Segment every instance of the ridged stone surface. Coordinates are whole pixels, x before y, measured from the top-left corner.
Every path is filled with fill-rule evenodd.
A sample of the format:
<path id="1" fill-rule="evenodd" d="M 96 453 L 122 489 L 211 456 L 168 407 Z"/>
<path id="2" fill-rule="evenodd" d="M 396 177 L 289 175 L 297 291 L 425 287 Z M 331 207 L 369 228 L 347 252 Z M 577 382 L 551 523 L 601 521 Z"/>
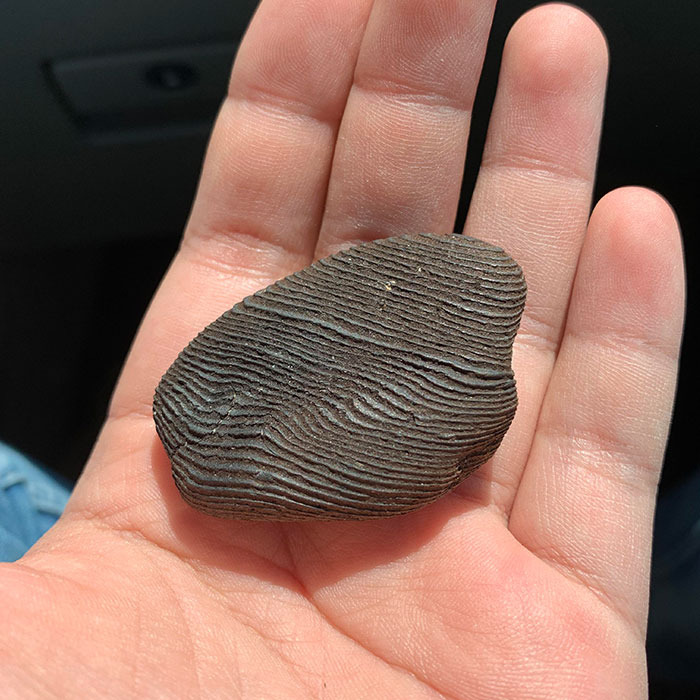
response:
<path id="1" fill-rule="evenodd" d="M 527 293 L 520 267 L 499 248 L 466 236 L 422 234 L 390 238 L 363 244 L 320 261 L 243 300 L 202 331 L 181 353 L 156 388 L 153 411 L 157 430 L 171 461 L 174 479 L 185 501 L 201 511 L 220 517 L 269 520 L 352 520 L 394 516 L 425 506 L 457 485 L 496 451 L 515 414 L 517 398 L 511 365 L 512 346 Z"/>

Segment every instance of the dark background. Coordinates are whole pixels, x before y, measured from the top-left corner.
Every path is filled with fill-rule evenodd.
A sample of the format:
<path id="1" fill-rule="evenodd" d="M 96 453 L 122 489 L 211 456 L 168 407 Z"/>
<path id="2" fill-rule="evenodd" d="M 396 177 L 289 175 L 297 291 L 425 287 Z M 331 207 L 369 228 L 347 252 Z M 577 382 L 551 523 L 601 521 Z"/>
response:
<path id="1" fill-rule="evenodd" d="M 0 324 L 0 437 L 72 479 L 80 472 L 102 419 L 111 390 L 142 313 L 177 246 L 192 200 L 209 129 L 222 96 L 235 49 L 256 4 L 251 0 L 102 0 L 5 0 L 0 7 L 1 108 L 0 113 Z M 698 174 L 700 107 L 700 4 L 691 0 L 583 0 L 579 4 L 596 18 L 608 36 L 611 53 L 611 76 L 596 199 L 617 186 L 636 184 L 656 188 L 675 205 L 683 228 L 688 274 L 688 312 L 678 396 L 661 489 L 663 495 L 684 480 L 699 463 L 690 442 L 700 417 L 692 397 L 698 381 L 691 358 L 698 358 L 699 317 Z M 521 13 L 538 3 L 527 0 L 500 1 L 477 104 L 461 212 L 463 218 L 475 177 L 498 70 L 499 55 L 508 29 Z M 653 697 L 700 697 L 700 689 L 651 660 Z"/>

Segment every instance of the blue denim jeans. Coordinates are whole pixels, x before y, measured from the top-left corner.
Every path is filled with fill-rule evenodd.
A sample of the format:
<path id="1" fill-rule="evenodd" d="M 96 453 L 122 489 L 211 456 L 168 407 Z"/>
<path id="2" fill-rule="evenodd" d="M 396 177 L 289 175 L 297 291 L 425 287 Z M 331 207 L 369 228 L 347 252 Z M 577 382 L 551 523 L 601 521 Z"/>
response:
<path id="1" fill-rule="evenodd" d="M 69 485 L 61 482 L 60 478 L 52 476 L 20 453 L 0 441 L 0 561 L 8 562 L 17 560 L 56 522 L 63 510 L 70 494 Z"/>

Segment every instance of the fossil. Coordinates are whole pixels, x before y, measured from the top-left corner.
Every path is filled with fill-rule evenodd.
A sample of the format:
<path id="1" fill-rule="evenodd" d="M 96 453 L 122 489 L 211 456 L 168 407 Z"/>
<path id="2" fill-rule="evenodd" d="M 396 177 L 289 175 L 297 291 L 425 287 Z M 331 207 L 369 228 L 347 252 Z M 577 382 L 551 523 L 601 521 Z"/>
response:
<path id="1" fill-rule="evenodd" d="M 526 286 L 520 267 L 501 249 L 465 235 L 417 234 L 366 242 L 317 262 L 244 299 L 202 331 L 180 354 L 156 387 L 153 409 L 156 428 L 171 461 L 173 477 L 184 500 L 196 509 L 218 517 L 279 521 L 312 520 L 357 520 L 392 516 L 418 509 L 448 492 L 495 453 L 516 412 L 517 396 L 511 364 L 512 346 L 525 302 Z"/>

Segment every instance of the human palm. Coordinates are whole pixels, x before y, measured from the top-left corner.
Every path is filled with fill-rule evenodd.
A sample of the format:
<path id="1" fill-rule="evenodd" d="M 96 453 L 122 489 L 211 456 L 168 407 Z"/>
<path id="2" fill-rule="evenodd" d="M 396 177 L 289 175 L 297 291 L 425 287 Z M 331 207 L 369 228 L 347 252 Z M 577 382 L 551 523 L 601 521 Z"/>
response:
<path id="1" fill-rule="evenodd" d="M 452 493 L 419 512 L 385 521 L 277 524 L 217 520 L 192 510 L 179 498 L 151 418 L 151 399 L 158 380 L 183 346 L 205 325 L 249 293 L 351 243 L 398 233 L 453 230 L 470 117 L 493 8 L 493 0 L 264 0 L 238 53 L 227 98 L 221 108 L 183 244 L 139 330 L 90 461 L 60 522 L 20 562 L 0 568 L 6 631 L 2 651 L 10 694 L 69 697 L 416 698 L 634 698 L 646 692 L 644 644 L 653 507 L 673 396 L 683 304 L 683 273 L 678 230 L 671 210 L 659 196 L 638 188 L 608 194 L 588 220 L 607 72 L 606 44 L 594 22 L 572 7 L 551 5 L 533 10 L 518 22 L 508 40 L 487 143 L 465 231 L 502 246 L 522 264 L 530 291 L 513 357 L 520 402 L 515 420 L 496 456 Z"/>

